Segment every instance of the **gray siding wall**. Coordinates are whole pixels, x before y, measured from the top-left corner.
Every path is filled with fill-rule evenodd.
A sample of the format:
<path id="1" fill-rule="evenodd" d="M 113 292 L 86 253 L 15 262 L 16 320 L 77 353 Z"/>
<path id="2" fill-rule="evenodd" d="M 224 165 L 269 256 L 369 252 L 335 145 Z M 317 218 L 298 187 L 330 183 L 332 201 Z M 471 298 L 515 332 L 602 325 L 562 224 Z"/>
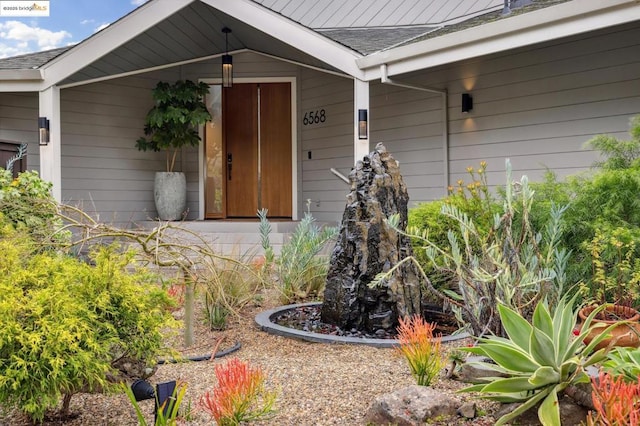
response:
<path id="1" fill-rule="evenodd" d="M 448 69 L 442 69 L 430 78 L 434 81 L 449 75 L 450 105 L 450 162 L 452 182 L 465 177 L 465 168 L 485 160 L 489 163 L 490 182 L 504 183 L 504 158 L 510 158 L 516 174 L 525 174 L 538 181 L 549 167 L 561 177 L 589 168 L 596 157 L 594 153 L 583 148 L 583 144 L 596 134 L 606 133 L 627 139 L 630 116 L 640 113 L 640 24 L 636 24 L 569 39 L 467 62 Z M 461 94 L 466 86 L 474 101 L 474 109 L 466 118 L 460 111 Z"/>
<path id="2" fill-rule="evenodd" d="M 332 167 L 347 176 L 353 165 L 353 125 L 353 80 L 305 69 L 302 73 L 301 82 L 301 108 L 298 119 L 299 127 L 302 138 L 301 154 L 302 164 L 302 183 L 303 189 L 302 200 L 305 204 L 310 199 L 309 208 L 316 219 L 327 222 L 335 222 L 340 220 L 346 201 L 345 197 L 349 190 L 349 186 L 330 172 Z M 325 122 L 303 125 L 304 115 L 324 111 Z"/>
<path id="3" fill-rule="evenodd" d="M 144 117 L 153 104 L 151 90 L 159 80 L 176 80 L 179 76 L 176 70 L 169 70 L 86 85 L 61 90 L 62 130 L 62 193 L 63 201 L 70 204 L 81 204 L 84 210 L 99 217 L 101 221 L 120 224 L 156 218 L 153 197 L 153 184 L 155 172 L 166 170 L 164 153 L 142 152 L 135 149 L 135 141 L 143 135 Z"/>
<path id="4" fill-rule="evenodd" d="M 540 180 L 548 167 L 562 177 L 588 169 L 596 158 L 596 154 L 583 148 L 583 144 L 596 134 L 606 133 L 627 139 L 629 119 L 640 112 L 640 23 L 603 31 L 493 55 L 437 68 L 422 73 L 394 78 L 398 80 L 436 88 L 447 88 L 449 104 L 449 182 L 454 183 L 460 178 L 468 182 L 467 166 L 478 167 L 480 161 L 488 161 L 489 184 L 500 185 L 505 182 L 504 167 L 506 157 L 512 162 L 515 178 L 525 174 L 532 180 Z M 437 109 L 439 96 L 388 86 L 373 85 L 371 92 L 371 145 L 383 141 L 401 164 L 401 171 L 408 185 L 412 203 L 444 196 L 442 165 L 443 158 L 440 115 Z M 461 114 L 461 96 L 463 92 L 471 93 L 474 103 L 473 112 Z"/>
<path id="5" fill-rule="evenodd" d="M 370 101 L 371 113 L 370 124 L 372 149 L 377 143 L 382 142 L 400 164 L 401 173 L 410 193 L 411 200 L 428 200 L 440 197 L 445 186 L 443 154 L 444 149 L 443 134 L 443 100 L 441 95 L 415 90 L 411 90 L 377 83 L 370 86 Z"/>
<path id="6" fill-rule="evenodd" d="M 28 144 L 27 151 L 27 168 L 31 170 L 39 170 L 39 151 L 37 122 L 38 116 L 38 93 L 0 93 L 0 140 L 5 140 Z M 0 168 L 6 165 L 0 164 Z"/>

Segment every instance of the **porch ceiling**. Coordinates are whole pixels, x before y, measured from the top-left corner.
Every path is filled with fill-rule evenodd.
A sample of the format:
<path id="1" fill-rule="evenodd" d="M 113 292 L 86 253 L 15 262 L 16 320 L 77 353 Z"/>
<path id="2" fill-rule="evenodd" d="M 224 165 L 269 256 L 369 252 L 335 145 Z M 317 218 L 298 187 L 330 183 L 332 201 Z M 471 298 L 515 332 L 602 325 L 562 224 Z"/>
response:
<path id="1" fill-rule="evenodd" d="M 338 70 L 330 65 L 315 58 L 235 18 L 199 1 L 194 1 L 172 15 L 65 79 L 59 84 L 63 85 L 128 73 L 212 56 L 225 54 L 225 37 L 221 30 L 225 26 L 232 30 L 228 39 L 230 52 L 248 49 L 334 72 Z"/>

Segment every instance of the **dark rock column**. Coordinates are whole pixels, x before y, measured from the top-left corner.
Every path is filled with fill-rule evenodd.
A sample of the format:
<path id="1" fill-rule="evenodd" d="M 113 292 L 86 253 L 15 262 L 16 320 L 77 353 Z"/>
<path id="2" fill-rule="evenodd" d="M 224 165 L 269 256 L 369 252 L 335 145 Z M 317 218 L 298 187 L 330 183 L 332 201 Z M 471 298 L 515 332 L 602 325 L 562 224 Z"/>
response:
<path id="1" fill-rule="evenodd" d="M 358 162 L 350 174 L 351 188 L 343 216 L 339 234 L 332 256 L 328 274 L 322 309 L 322 321 L 339 326 L 343 330 L 357 329 L 373 333 L 379 330 L 394 330 L 398 324 L 398 318 L 420 313 L 421 289 L 416 267 L 410 262 L 405 263 L 384 285 L 376 288 L 368 288 L 369 284 L 379 272 L 386 272 L 404 258 L 413 254 L 409 238 L 398 234 L 385 223 L 384 219 L 396 213 L 400 214 L 400 227 L 406 227 L 407 221 L 408 192 L 401 176 L 398 163 L 382 144 L 378 144 L 375 150 Z"/>

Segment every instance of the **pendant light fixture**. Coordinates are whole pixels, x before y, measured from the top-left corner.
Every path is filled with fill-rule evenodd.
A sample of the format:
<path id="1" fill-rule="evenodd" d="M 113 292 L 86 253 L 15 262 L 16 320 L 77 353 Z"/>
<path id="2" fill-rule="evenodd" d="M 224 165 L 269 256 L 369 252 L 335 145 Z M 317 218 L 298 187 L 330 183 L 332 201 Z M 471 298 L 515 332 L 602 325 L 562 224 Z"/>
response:
<path id="1" fill-rule="evenodd" d="M 222 87 L 227 88 L 232 87 L 233 83 L 233 71 L 232 56 L 228 54 L 228 34 L 232 32 L 230 28 L 224 27 L 222 31 L 225 35 L 225 53 L 222 57 Z"/>

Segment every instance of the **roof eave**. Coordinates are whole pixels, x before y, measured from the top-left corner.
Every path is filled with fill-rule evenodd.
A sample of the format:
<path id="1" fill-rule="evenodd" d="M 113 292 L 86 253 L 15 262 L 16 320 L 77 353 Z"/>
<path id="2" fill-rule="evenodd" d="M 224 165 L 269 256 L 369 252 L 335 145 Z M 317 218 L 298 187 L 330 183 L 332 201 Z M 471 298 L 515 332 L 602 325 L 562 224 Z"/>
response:
<path id="1" fill-rule="evenodd" d="M 11 81 L 42 81 L 43 79 L 42 71 L 39 69 L 0 69 L 0 82 Z"/>
<path id="2" fill-rule="evenodd" d="M 88 38 L 43 66 L 44 74 L 44 88 L 57 84 L 89 64 L 100 58 L 168 17 L 193 2 L 195 0 L 154 0 L 146 3 L 123 18 L 115 22 L 104 29 Z"/>
<path id="3" fill-rule="evenodd" d="M 356 61 L 360 69 L 365 72 L 366 80 L 375 80 L 381 78 L 381 65 L 387 65 L 389 75 L 396 75 L 476 57 L 604 28 L 637 20 L 640 15 L 640 5 L 638 0 L 577 0 L 482 25 L 431 39 L 373 54 Z"/>
<path id="4" fill-rule="evenodd" d="M 308 28 L 270 10 L 254 2 L 246 0 L 199 0 L 205 3 L 299 50 L 314 57 L 355 78 L 364 79 L 364 73 L 356 64 L 356 60 L 363 57 L 358 53 Z"/>
<path id="5" fill-rule="evenodd" d="M 196 0 L 152 0 L 126 16 L 43 66 L 44 81 L 41 88 L 45 88 L 59 83 L 91 63 L 155 25 Z M 356 78 L 363 78 L 364 74 L 357 66 L 355 60 L 363 56 L 310 30 L 253 2 L 245 0 L 200 0 L 200 1 L 252 26 L 310 55 L 315 57 Z"/>

